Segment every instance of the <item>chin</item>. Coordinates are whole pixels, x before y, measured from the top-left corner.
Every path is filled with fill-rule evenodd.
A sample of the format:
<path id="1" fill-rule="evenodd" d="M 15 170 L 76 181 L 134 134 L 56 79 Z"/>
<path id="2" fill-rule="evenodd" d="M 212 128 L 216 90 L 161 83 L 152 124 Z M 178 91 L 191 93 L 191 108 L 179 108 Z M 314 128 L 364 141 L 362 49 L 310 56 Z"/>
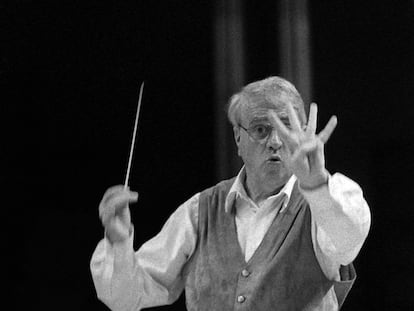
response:
<path id="1" fill-rule="evenodd" d="M 289 179 L 292 174 L 288 172 L 285 168 L 280 168 L 276 169 L 272 169 L 267 172 L 267 175 L 274 180 L 279 183 L 279 182 L 286 183 Z"/>

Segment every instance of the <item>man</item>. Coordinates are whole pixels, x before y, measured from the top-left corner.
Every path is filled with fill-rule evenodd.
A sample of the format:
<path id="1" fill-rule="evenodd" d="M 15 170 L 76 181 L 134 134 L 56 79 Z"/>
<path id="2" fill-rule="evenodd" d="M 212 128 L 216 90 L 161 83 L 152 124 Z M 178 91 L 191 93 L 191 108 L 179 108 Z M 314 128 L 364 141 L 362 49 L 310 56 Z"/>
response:
<path id="1" fill-rule="evenodd" d="M 370 213 L 359 186 L 342 174 L 329 175 L 324 162 L 324 147 L 336 125 L 336 118 L 332 117 L 320 133 L 316 134 L 317 104 L 311 104 L 307 123 L 302 99 L 293 85 L 280 77 L 271 77 L 249 84 L 230 99 L 228 117 L 233 126 L 235 142 L 244 165 L 237 177 L 220 183 L 215 186 L 193 196 L 173 213 L 158 235 L 141 246 L 136 253 L 133 249 L 133 229 L 127 204 L 136 201 L 138 194 L 119 186 L 111 188 L 106 192 L 100 205 L 100 214 L 105 230 L 105 238 L 99 243 L 91 261 L 91 269 L 98 297 L 113 310 L 138 310 L 142 308 L 173 303 L 185 289 L 188 310 L 338 310 L 355 278 L 352 262 L 358 253 L 368 233 L 370 222 Z"/>

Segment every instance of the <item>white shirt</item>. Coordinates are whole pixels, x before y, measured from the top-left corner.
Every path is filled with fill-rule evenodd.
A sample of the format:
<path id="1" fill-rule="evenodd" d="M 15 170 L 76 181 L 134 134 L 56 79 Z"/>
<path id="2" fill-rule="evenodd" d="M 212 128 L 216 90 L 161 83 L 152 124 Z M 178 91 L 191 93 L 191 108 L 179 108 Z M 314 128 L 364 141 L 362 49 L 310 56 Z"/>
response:
<path id="1" fill-rule="evenodd" d="M 156 236 L 143 244 L 136 253 L 133 249 L 133 236 L 124 242 L 112 245 L 105 239 L 100 241 L 91 259 L 91 270 L 98 297 L 113 310 L 139 310 L 143 308 L 173 303 L 180 295 L 186 285 L 181 273 L 184 265 L 195 250 L 197 237 L 199 192 L 177 209 L 170 217 Z M 323 272 L 330 280 L 339 280 L 339 265 L 347 265 L 355 259 L 368 233 L 370 225 L 370 211 L 360 188 L 355 182 L 338 173 L 329 177 L 328 184 L 313 191 L 301 191 L 310 206 L 312 223 L 312 239 L 316 256 Z M 242 183 L 245 172 L 243 168 L 232 185 L 226 200 L 226 211 L 230 212 L 234 201 L 238 240 L 247 262 L 256 250 L 275 217 L 286 209 L 296 179 L 293 175 L 279 193 L 268 198 L 257 205 L 248 197 Z"/>

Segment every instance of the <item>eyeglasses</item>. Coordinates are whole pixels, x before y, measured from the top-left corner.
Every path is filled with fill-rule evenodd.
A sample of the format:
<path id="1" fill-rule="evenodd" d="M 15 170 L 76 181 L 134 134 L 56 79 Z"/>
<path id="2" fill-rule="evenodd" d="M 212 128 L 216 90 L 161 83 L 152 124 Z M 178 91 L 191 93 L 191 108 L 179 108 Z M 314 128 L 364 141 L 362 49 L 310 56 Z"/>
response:
<path id="1" fill-rule="evenodd" d="M 239 127 L 246 131 L 247 134 L 254 140 L 259 142 L 264 140 L 268 138 L 269 134 L 272 132 L 273 128 L 270 124 L 260 124 L 254 125 L 248 128 L 246 128 L 239 124 Z"/>
<path id="2" fill-rule="evenodd" d="M 239 124 L 239 127 L 246 131 L 247 134 L 255 141 L 257 141 L 263 143 L 269 136 L 273 130 L 275 128 L 269 124 L 257 124 L 252 126 L 248 128 L 246 128 Z M 291 129 L 291 128 L 290 124 L 286 123 L 285 122 L 285 126 L 289 129 Z M 302 130 L 306 130 L 306 126 L 302 126 Z"/>

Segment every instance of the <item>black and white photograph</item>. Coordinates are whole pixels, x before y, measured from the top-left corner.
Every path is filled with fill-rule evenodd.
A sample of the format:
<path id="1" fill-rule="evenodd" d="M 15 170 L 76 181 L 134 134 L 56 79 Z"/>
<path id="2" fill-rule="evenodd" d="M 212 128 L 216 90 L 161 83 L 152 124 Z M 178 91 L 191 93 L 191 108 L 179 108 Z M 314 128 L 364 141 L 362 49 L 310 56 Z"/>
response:
<path id="1" fill-rule="evenodd" d="M 276 0 L 251 1 L 235 0 L 189 1 L 102 0 L 13 0 L 0 3 L 0 60 L 1 164 L 2 213 L 5 289 L 4 310 L 117 311 L 161 310 L 196 311 L 385 311 L 414 310 L 414 89 L 414 1 Z"/>

